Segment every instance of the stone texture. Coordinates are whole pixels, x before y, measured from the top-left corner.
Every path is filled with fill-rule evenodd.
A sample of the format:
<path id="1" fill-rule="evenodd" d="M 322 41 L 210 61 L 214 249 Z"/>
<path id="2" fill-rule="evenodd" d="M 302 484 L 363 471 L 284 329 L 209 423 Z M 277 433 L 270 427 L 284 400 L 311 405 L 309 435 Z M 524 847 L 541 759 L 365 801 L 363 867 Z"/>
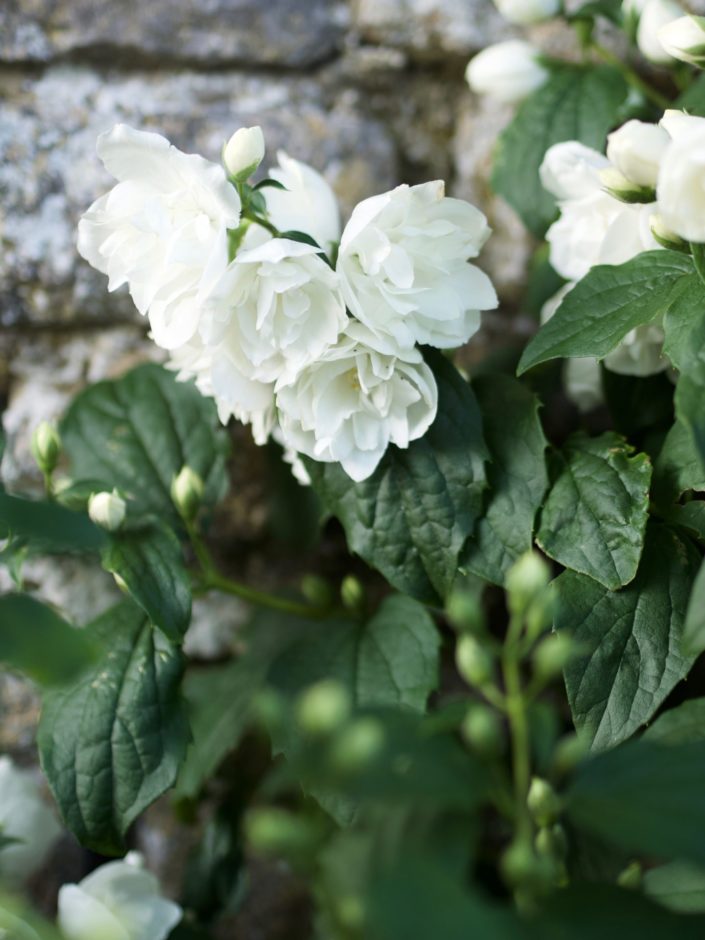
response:
<path id="1" fill-rule="evenodd" d="M 308 67 L 332 56 L 340 44 L 347 17 L 346 4 L 340 0 L 228 0 L 120 0 L 119 4 L 87 0 L 4 0 L 0 13 L 0 59 L 12 62 L 45 62 L 65 56 L 116 57 L 121 55 L 144 61 L 199 62 L 208 67 L 223 63 Z"/>

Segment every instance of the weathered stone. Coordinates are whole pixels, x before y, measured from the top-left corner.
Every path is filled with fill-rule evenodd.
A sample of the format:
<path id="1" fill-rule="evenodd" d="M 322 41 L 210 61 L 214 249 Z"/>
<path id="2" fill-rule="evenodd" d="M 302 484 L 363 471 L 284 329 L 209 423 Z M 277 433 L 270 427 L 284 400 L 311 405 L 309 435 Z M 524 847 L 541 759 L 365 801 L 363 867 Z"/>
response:
<path id="1" fill-rule="evenodd" d="M 215 64 L 270 64 L 309 68 L 333 55 L 340 44 L 347 17 L 346 4 L 340 0 L 266 0 L 149 0 L 122 0 L 118 8 L 113 4 L 82 0 L 5 0 L 0 10 L 0 59 L 7 62 L 30 61 L 45 62 L 68 56 L 123 58 L 130 61 L 199 62 L 209 67 Z"/>
<path id="2" fill-rule="evenodd" d="M 74 233 L 81 213 L 112 183 L 95 156 L 96 137 L 119 121 L 163 133 L 179 147 L 218 160 L 223 141 L 240 125 L 262 124 L 268 143 L 268 161 L 274 161 L 278 147 L 322 169 L 338 192 L 347 213 L 359 199 L 397 183 L 395 148 L 389 132 L 377 121 L 367 118 L 354 91 L 325 92 L 319 83 L 306 78 L 250 77 L 237 73 L 146 73 L 104 76 L 89 68 L 60 67 L 48 70 L 40 79 L 15 75 L 5 77 L 5 99 L 0 108 L 0 193 L 5 211 L 0 221 L 3 252 L 0 256 L 0 323 L 82 320 L 104 321 L 137 316 L 127 294 L 107 295 L 105 280 L 77 256 Z"/>

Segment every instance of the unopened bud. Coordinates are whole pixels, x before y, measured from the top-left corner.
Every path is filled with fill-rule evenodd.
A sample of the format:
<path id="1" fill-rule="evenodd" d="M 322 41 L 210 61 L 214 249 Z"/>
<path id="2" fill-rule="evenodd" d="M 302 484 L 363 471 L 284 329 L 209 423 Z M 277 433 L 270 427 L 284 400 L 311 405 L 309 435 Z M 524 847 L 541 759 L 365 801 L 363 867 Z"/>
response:
<path id="1" fill-rule="evenodd" d="M 361 772 L 377 757 L 383 748 L 385 740 L 384 728 L 379 720 L 371 717 L 364 717 L 356 720 L 343 729 L 338 735 L 332 745 L 330 756 L 330 762 L 333 769 L 342 774 L 352 774 Z"/>
<path id="2" fill-rule="evenodd" d="M 553 825 L 539 829 L 535 839 L 535 849 L 539 855 L 552 857 L 558 860 L 564 860 L 567 854 L 568 846 L 565 830 L 561 824 L 555 823 Z"/>
<path id="3" fill-rule="evenodd" d="M 559 871 L 556 861 L 551 857 L 537 854 L 528 840 L 518 839 L 509 846 L 500 859 L 500 869 L 507 884 L 512 888 L 523 887 L 531 887 L 541 890 L 546 889 L 555 884 Z"/>
<path id="4" fill-rule="evenodd" d="M 459 637 L 456 646 L 456 666 L 461 676 L 469 685 L 480 689 L 491 681 L 494 675 L 494 660 L 489 650 L 468 633 Z"/>
<path id="5" fill-rule="evenodd" d="M 529 639 L 534 640 L 551 627 L 555 615 L 557 600 L 555 591 L 550 583 L 545 589 L 538 594 L 530 604 L 525 614 L 526 626 L 526 632 Z"/>
<path id="6" fill-rule="evenodd" d="M 504 736 L 502 723 L 498 715 L 493 709 L 486 705 L 479 703 L 470 706 L 461 726 L 461 733 L 464 739 L 471 748 L 481 756 L 489 758 L 495 757 L 502 753 L 504 746 Z"/>
<path id="7" fill-rule="evenodd" d="M 345 895 L 337 900 L 336 905 L 336 911 L 337 919 L 341 925 L 349 931 L 353 931 L 357 934 L 363 928 L 365 920 L 365 907 L 362 898 L 356 895 Z"/>
<path id="8" fill-rule="evenodd" d="M 301 592 L 306 599 L 317 606 L 326 607 L 332 603 L 333 599 L 333 591 L 328 581 L 320 576 L 311 574 L 307 574 L 302 579 L 300 587 Z"/>
<path id="9" fill-rule="evenodd" d="M 551 767 L 556 774 L 563 775 L 569 773 L 576 767 L 589 751 L 589 747 L 586 741 L 573 733 L 562 738 L 556 746 Z"/>
<path id="10" fill-rule="evenodd" d="M 637 861 L 633 861 L 617 876 L 617 883 L 621 888 L 636 890 L 640 889 L 642 884 L 642 876 L 643 872 L 641 864 Z"/>
<path id="11" fill-rule="evenodd" d="M 675 58 L 700 68 L 705 68 L 705 16 L 687 15 L 678 18 L 661 27 L 658 33 L 658 38 L 666 52 Z"/>
<path id="12" fill-rule="evenodd" d="M 302 731 L 311 736 L 325 736 L 330 734 L 338 728 L 348 719 L 351 709 L 351 703 L 350 696 L 346 688 L 338 681 L 331 679 L 321 681 L 307 689 L 301 696 L 297 704 L 296 713 L 297 721 Z"/>
<path id="13" fill-rule="evenodd" d="M 654 212 L 651 216 L 649 221 L 652 235 L 659 245 L 665 248 L 688 253 L 690 250 L 689 244 L 681 237 L 667 228 L 660 214 Z"/>
<path id="14" fill-rule="evenodd" d="M 257 168 L 263 159 L 265 151 L 265 140 L 260 126 L 255 126 L 247 128 L 241 128 L 234 133 L 223 148 L 223 162 L 229 174 L 239 181 L 243 182 L 248 179 Z"/>
<path id="15" fill-rule="evenodd" d="M 312 850 L 316 844 L 318 836 L 309 823 L 284 810 L 272 808 L 250 810 L 245 819 L 245 831 L 248 842 L 257 853 L 264 855 L 282 855 L 287 856 Z"/>
<path id="16" fill-rule="evenodd" d="M 203 499 L 204 485 L 200 476 L 186 464 L 173 480 L 171 487 L 171 498 L 179 514 L 185 522 L 190 523 L 195 519 Z"/>
<path id="17" fill-rule="evenodd" d="M 43 421 L 36 428 L 31 441 L 31 450 L 37 464 L 43 474 L 51 475 L 57 464 L 61 449 L 61 442 L 58 432 L 54 426 L 47 421 Z"/>
<path id="18" fill-rule="evenodd" d="M 88 514 L 92 521 L 97 525 L 109 531 L 117 531 L 123 524 L 126 513 L 126 503 L 114 489 L 112 493 L 106 491 L 93 494 L 90 498 L 88 504 Z"/>
<path id="19" fill-rule="evenodd" d="M 654 188 L 642 186 L 630 180 L 614 167 L 609 166 L 599 172 L 601 183 L 606 191 L 615 198 L 622 202 L 630 204 L 637 203 L 652 203 L 655 198 Z"/>
<path id="20" fill-rule="evenodd" d="M 561 799 L 547 780 L 533 776 L 527 797 L 527 806 L 534 822 L 539 826 L 545 827 L 554 823 L 560 814 L 562 807 Z"/>
<path id="21" fill-rule="evenodd" d="M 459 631 L 478 635 L 485 632 L 485 619 L 480 600 L 474 593 L 464 590 L 458 590 L 451 594 L 446 605 L 446 614 L 452 626 Z"/>
<path id="22" fill-rule="evenodd" d="M 358 579 L 352 575 L 348 575 L 342 580 L 340 591 L 342 601 L 345 607 L 352 610 L 358 610 L 363 606 L 365 598 L 364 588 Z"/>
<path id="23" fill-rule="evenodd" d="M 560 675 L 575 654 L 576 650 L 574 640 L 567 634 L 562 632 L 558 634 L 552 634 L 541 641 L 534 651 L 532 657 L 533 666 L 535 675 L 540 679 L 548 681 Z"/>
<path id="24" fill-rule="evenodd" d="M 550 574 L 548 566 L 538 553 L 530 551 L 520 557 L 508 571 L 505 580 L 505 586 L 509 596 L 508 598 L 510 609 L 515 613 L 520 614 L 524 613 L 535 598 L 549 584 Z"/>

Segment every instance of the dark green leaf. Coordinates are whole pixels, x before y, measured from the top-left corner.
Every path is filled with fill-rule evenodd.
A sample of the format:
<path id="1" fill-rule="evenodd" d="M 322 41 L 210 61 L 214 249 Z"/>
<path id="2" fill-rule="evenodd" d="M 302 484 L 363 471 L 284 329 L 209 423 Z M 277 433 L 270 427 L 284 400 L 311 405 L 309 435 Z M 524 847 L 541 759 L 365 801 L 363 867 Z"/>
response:
<path id="1" fill-rule="evenodd" d="M 705 869 L 684 861 L 675 861 L 649 870 L 644 874 L 643 887 L 645 894 L 665 907 L 673 911 L 690 914 L 695 913 L 705 913 Z"/>
<path id="2" fill-rule="evenodd" d="M 295 230 L 290 230 L 282 233 L 281 232 L 279 237 L 307 244 L 317 248 L 321 247 L 315 239 L 310 234 Z"/>
<path id="3" fill-rule="evenodd" d="M 622 19 L 622 7 L 621 0 L 589 0 L 583 4 L 573 13 L 567 17 L 571 20 L 590 18 L 603 17 L 620 26 Z"/>
<path id="4" fill-rule="evenodd" d="M 560 458 L 559 471 L 543 507 L 537 542 L 547 554 L 568 569 L 588 575 L 613 590 L 631 581 L 635 575 L 641 555 L 648 512 L 651 465 L 649 458 L 643 454 L 633 455 L 633 448 L 620 436 L 611 431 L 596 438 L 590 438 L 581 433 L 569 439 Z"/>
<path id="5" fill-rule="evenodd" d="M 191 383 L 177 382 L 173 375 L 162 367 L 148 364 L 136 368 L 118 380 L 101 382 L 88 388 L 75 399 L 63 420 L 60 430 L 64 449 L 71 463 L 71 476 L 76 480 L 93 479 L 102 481 L 105 489 L 116 488 L 130 500 L 130 510 L 137 516 L 151 513 L 176 526 L 179 521 L 170 496 L 171 481 L 186 463 L 205 480 L 205 504 L 213 504 L 224 495 L 227 485 L 225 462 L 228 438 L 219 426 L 213 401 L 203 397 Z"/>
<path id="6" fill-rule="evenodd" d="M 612 67 L 566 67 L 554 68 L 548 82 L 524 101 L 512 122 L 499 138 L 492 179 L 494 190 L 506 199 L 519 214 L 527 227 L 540 238 L 556 214 L 555 199 L 540 186 L 539 169 L 546 152 L 552 145 L 563 141 L 578 140 L 587 145 L 602 150 L 607 133 L 614 124 L 618 110 L 626 98 L 627 88 L 621 74 Z"/>
<path id="7" fill-rule="evenodd" d="M 0 597 L 0 661 L 7 667 L 24 673 L 40 685 L 47 686 L 64 684 L 73 680 L 96 659 L 98 650 L 83 631 L 73 628 L 49 607 L 26 595 L 8 594 Z"/>
<path id="8" fill-rule="evenodd" d="M 692 273 L 692 260 L 676 251 L 656 250 L 643 253 L 622 265 L 597 265 L 568 293 L 555 314 L 539 331 L 526 347 L 518 367 L 519 374 L 541 363 L 557 357 L 605 357 L 633 328 L 650 322 L 666 311 L 674 296 L 674 287 L 683 277 Z"/>
<path id="9" fill-rule="evenodd" d="M 565 671 L 568 698 L 576 727 L 590 740 L 595 749 L 606 748 L 626 739 L 651 718 L 678 682 L 686 676 L 694 659 L 680 651 L 688 597 L 699 563 L 698 555 L 690 543 L 666 527 L 653 524 L 647 530 L 643 556 L 636 578 L 625 588 L 613 593 L 586 576 L 567 571 L 555 581 L 559 600 L 556 621 L 556 629 L 569 631 L 580 645 L 581 655 L 572 661 Z"/>
<path id="10" fill-rule="evenodd" d="M 676 421 L 667 435 L 655 463 L 653 494 L 657 501 L 666 505 L 677 500 L 687 491 L 705 492 L 705 469 L 696 450 L 692 434 L 687 426 L 682 421 Z"/>
<path id="11" fill-rule="evenodd" d="M 271 188 L 288 191 L 286 186 L 280 182 L 271 178 L 265 178 L 256 184 L 253 188 L 256 192 L 266 188 Z"/>
<path id="12" fill-rule="evenodd" d="M 531 548 L 535 517 L 548 483 L 545 456 L 546 442 L 538 415 L 539 403 L 533 394 L 514 379 L 497 374 L 478 378 L 473 384 L 483 416 L 486 440 L 492 458 L 487 470 L 489 489 L 486 508 L 466 546 L 461 559 L 462 565 L 475 574 L 497 584 L 503 584 L 506 571 L 518 557 Z"/>
<path id="13" fill-rule="evenodd" d="M 55 503 L 46 501 L 34 501 L 10 495 L 0 489 L 0 538 L 11 536 L 26 541 L 34 551 L 47 553 L 86 552 L 98 551 L 105 542 L 105 533 L 92 523 L 85 513 L 77 513 Z"/>
<path id="14" fill-rule="evenodd" d="M 673 105 L 674 108 L 685 110 L 690 114 L 698 116 L 705 116 L 705 75 L 699 74 Z M 692 71 L 688 70 L 691 75 Z"/>
<path id="15" fill-rule="evenodd" d="M 350 549 L 380 571 L 394 587 L 423 600 L 435 601 L 449 592 L 457 572 L 459 554 L 482 509 L 482 496 L 486 483 L 484 463 L 487 458 L 480 413 L 472 389 L 442 355 L 432 355 L 431 359 L 439 387 L 439 405 L 436 420 L 425 436 L 405 450 L 390 446 L 379 467 L 369 479 L 355 484 L 337 464 L 307 462 L 314 486 L 326 508 L 340 519 L 345 529 Z"/>
<path id="16" fill-rule="evenodd" d="M 648 435 L 659 429 L 664 431 L 672 426 L 674 419 L 674 386 L 666 372 L 642 377 L 615 373 L 603 365 L 601 369 L 601 382 L 607 405 L 615 430 L 627 437 Z"/>
<path id="17" fill-rule="evenodd" d="M 102 556 L 103 567 L 120 578 L 135 601 L 145 612 L 153 624 L 164 632 L 169 639 L 176 643 L 180 642 L 190 622 L 191 610 L 191 593 L 189 577 L 184 566 L 181 547 L 175 535 L 166 528 L 153 526 L 145 529 L 123 531 L 112 534 Z"/>
<path id="18" fill-rule="evenodd" d="M 701 542 L 705 542 L 705 501 L 699 500 L 692 500 L 682 505 L 676 505 L 663 512 L 663 519 L 673 525 L 679 526 L 687 530 L 689 534 Z"/>
<path id="19" fill-rule="evenodd" d="M 705 740 L 705 698 L 689 700 L 674 708 L 662 713 L 644 733 L 643 738 L 655 743 L 666 745 L 682 744 Z"/>
<path id="20" fill-rule="evenodd" d="M 700 466 L 700 473 L 705 475 L 705 409 L 702 405 L 705 401 L 705 360 L 699 362 L 679 379 L 675 395 L 675 403 L 677 420 L 688 431 L 688 439 L 692 444 Z"/>
<path id="21" fill-rule="evenodd" d="M 675 368 L 682 372 L 687 372 L 705 357 L 705 289 L 698 274 L 693 274 L 682 279 L 674 290 L 673 298 L 664 317 L 664 331 L 665 335 L 664 352 Z"/>
<path id="22" fill-rule="evenodd" d="M 688 606 L 683 634 L 683 650 L 686 655 L 696 656 L 705 651 L 705 563 L 700 569 L 694 581 Z"/>
<path id="23" fill-rule="evenodd" d="M 188 742 L 189 728 L 178 690 L 184 665 L 180 651 L 150 625 L 142 611 L 130 602 L 122 602 L 85 628 L 87 637 L 103 645 L 106 654 L 71 687 L 46 694 L 37 738 L 43 768 L 67 825 L 82 844 L 104 854 L 121 854 L 124 850 L 124 834 L 136 817 L 174 782 Z"/>

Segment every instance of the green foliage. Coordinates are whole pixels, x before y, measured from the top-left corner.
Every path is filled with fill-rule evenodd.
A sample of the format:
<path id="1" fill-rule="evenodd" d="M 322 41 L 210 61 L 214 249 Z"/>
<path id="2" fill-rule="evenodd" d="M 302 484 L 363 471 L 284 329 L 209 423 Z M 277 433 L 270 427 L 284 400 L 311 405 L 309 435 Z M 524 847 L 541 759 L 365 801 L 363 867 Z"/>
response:
<path id="1" fill-rule="evenodd" d="M 85 628 L 87 637 L 103 647 L 104 655 L 71 686 L 47 692 L 37 737 L 42 765 L 67 826 L 84 845 L 104 854 L 121 854 L 124 850 L 124 836 L 131 823 L 158 796 L 173 785 L 188 742 L 189 730 L 179 692 L 183 663 L 181 652 L 150 625 L 141 609 L 126 601 L 111 609 Z"/>
<path id="2" fill-rule="evenodd" d="M 49 501 L 36 501 L 10 495 L 0 489 L 0 538 L 11 537 L 26 546 L 34 553 L 51 553 L 96 552 L 105 544 L 105 534 L 89 520 L 85 513 L 79 513 Z"/>
<path id="3" fill-rule="evenodd" d="M 481 415 L 472 389 L 442 356 L 435 354 L 431 359 L 439 387 L 439 407 L 435 422 L 423 438 L 412 443 L 406 451 L 391 446 L 375 473 L 363 483 L 354 483 L 338 465 L 308 461 L 307 466 L 315 488 L 327 510 L 339 518 L 345 529 L 350 550 L 381 572 L 392 586 L 422 600 L 433 602 L 449 593 L 457 573 L 459 555 L 482 510 L 482 495 L 486 485 L 485 464 L 488 454 L 483 437 Z"/>
<path id="4" fill-rule="evenodd" d="M 594 439 L 582 434 L 572 436 L 556 459 L 557 468 L 554 481 L 543 506 L 537 542 L 547 554 L 568 569 L 588 575 L 613 591 L 634 579 L 641 555 L 648 512 L 651 463 L 645 454 L 633 454 L 634 449 L 619 435 L 609 432 Z"/>
<path id="5" fill-rule="evenodd" d="M 524 224 L 537 236 L 541 238 L 556 214 L 554 197 L 541 188 L 539 181 L 539 168 L 548 149 L 555 143 L 576 139 L 589 146 L 601 148 L 607 132 L 614 123 L 618 111 L 626 98 L 627 88 L 620 73 L 611 67 L 588 68 L 568 65 L 553 68 L 549 81 L 525 100 L 511 124 L 499 137 L 493 169 L 492 183 L 496 192 L 505 198 L 521 217 Z"/>

